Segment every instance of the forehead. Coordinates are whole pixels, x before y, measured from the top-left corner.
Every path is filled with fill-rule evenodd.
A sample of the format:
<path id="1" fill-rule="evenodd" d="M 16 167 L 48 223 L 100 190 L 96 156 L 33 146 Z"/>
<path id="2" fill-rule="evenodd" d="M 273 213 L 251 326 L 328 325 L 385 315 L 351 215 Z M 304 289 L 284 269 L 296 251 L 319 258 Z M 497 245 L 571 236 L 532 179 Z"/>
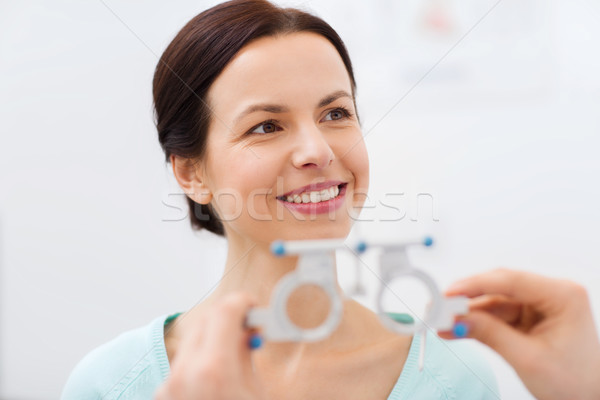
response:
<path id="1" fill-rule="evenodd" d="M 216 113 L 232 115 L 251 104 L 258 102 L 277 102 L 291 106 L 300 106 L 310 101 L 313 106 L 314 101 L 336 90 L 344 90 L 351 94 L 351 85 L 349 76 L 341 57 L 334 46 L 323 36 L 307 32 L 301 32 L 257 39 L 242 48 L 222 72 L 208 91 L 208 99 Z"/>

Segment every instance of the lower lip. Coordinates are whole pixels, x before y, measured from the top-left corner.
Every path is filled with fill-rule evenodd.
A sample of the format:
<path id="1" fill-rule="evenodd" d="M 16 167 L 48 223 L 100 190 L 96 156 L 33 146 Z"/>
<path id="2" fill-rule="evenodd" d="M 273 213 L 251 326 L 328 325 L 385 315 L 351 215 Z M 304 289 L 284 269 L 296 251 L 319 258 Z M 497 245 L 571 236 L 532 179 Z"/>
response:
<path id="1" fill-rule="evenodd" d="M 328 213 L 336 210 L 340 208 L 344 202 L 347 184 L 340 189 L 338 196 L 334 198 L 327 201 L 316 203 L 295 203 L 279 200 L 281 202 L 288 208 L 292 210 L 297 211 L 303 214 L 309 214 L 311 215 Z"/>

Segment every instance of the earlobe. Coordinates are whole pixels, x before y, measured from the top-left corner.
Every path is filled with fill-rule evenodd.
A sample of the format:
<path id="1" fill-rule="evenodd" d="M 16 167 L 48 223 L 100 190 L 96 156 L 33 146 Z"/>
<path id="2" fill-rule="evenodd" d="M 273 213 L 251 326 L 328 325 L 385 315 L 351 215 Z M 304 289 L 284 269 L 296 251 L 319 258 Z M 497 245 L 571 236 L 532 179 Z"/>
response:
<path id="1" fill-rule="evenodd" d="M 204 184 L 200 183 L 193 195 L 192 199 L 197 203 L 207 205 L 205 204 L 209 204 L 213 197 L 211 191 Z"/>
<path id="2" fill-rule="evenodd" d="M 180 187 L 184 190 L 185 194 L 197 203 L 202 204 L 209 204 L 212 199 L 212 193 L 203 180 L 200 166 L 194 164 L 190 159 L 177 156 L 171 154 L 170 159 L 173 169 L 174 175 Z"/>

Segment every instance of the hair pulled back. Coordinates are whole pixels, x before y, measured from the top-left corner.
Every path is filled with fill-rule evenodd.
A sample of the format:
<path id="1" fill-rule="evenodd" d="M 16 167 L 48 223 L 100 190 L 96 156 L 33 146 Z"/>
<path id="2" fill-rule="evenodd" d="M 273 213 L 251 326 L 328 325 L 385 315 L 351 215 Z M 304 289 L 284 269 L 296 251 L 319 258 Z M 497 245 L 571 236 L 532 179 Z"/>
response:
<path id="1" fill-rule="evenodd" d="M 253 40 L 263 37 L 280 35 L 297 32 L 314 32 L 328 39 L 338 51 L 349 74 L 353 98 L 355 94 L 355 82 L 351 62 L 343 41 L 329 24 L 317 17 L 297 9 L 278 7 L 265 0 L 234 0 L 220 4 L 201 13 L 188 22 L 170 43 L 162 55 L 156 68 L 153 81 L 153 96 L 159 141 L 168 163 L 173 155 L 195 160 L 204 157 L 209 124 L 212 116 L 207 101 L 207 93 L 211 85 L 240 49 Z M 210 205 L 200 205 L 187 196 L 192 228 L 198 230 L 204 229 L 224 237 L 224 226 Z"/>

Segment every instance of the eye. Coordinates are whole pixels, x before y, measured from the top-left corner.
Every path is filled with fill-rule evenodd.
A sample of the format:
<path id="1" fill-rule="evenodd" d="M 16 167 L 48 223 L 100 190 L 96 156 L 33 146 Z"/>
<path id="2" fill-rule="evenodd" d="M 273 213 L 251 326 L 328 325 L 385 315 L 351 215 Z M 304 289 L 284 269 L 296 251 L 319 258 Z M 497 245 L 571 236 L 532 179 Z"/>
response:
<path id="1" fill-rule="evenodd" d="M 252 129 L 249 133 L 252 134 L 254 133 L 259 134 L 266 134 L 273 133 L 279 129 L 279 127 L 274 123 L 275 122 L 270 120 L 262 123 L 253 128 Z"/>
<path id="2" fill-rule="evenodd" d="M 345 118 L 350 117 L 350 112 L 346 109 L 342 107 L 340 107 L 329 112 L 324 119 L 325 121 L 332 120 L 339 120 Z"/>

